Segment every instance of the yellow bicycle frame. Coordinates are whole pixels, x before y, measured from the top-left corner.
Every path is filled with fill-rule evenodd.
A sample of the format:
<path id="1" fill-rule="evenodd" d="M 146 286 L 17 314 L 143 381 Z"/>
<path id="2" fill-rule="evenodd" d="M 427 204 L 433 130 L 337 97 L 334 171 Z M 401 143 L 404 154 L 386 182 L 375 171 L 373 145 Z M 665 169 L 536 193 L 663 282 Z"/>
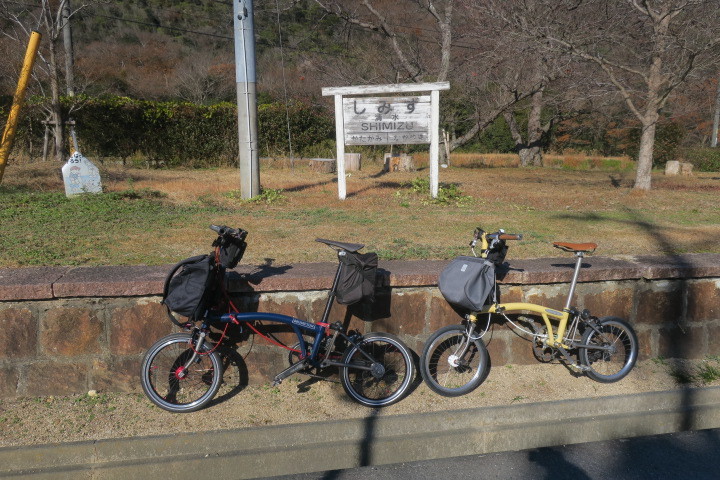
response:
<path id="1" fill-rule="evenodd" d="M 475 313 L 475 315 L 488 314 L 530 312 L 538 314 L 542 317 L 547 329 L 548 336 L 547 341 L 547 345 L 551 347 L 560 346 L 566 348 L 570 348 L 562 343 L 570 315 L 568 311 L 563 312 L 545 307 L 540 305 L 528 303 L 516 302 L 518 303 L 501 303 L 484 306 L 482 310 Z M 558 321 L 557 332 L 553 334 L 553 326 L 550 320 L 551 318 Z"/>

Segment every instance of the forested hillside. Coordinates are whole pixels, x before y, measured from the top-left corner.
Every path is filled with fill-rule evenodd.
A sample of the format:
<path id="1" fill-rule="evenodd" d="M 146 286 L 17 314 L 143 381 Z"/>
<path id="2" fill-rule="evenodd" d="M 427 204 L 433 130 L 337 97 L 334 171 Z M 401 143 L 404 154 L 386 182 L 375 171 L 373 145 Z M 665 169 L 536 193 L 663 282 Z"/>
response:
<path id="1" fill-rule="evenodd" d="M 445 0 L 258 0 L 254 1 L 259 104 L 302 105 L 327 119 L 330 102 L 319 95 L 323 86 L 402 82 L 449 81 L 452 89 L 442 95 L 442 124 L 450 150 L 519 152 L 524 164 L 540 163 L 543 151 L 592 151 L 600 154 L 636 156 L 650 124 L 655 137 L 654 160 L 658 164 L 710 143 L 717 87 L 720 31 L 708 14 L 717 2 L 650 1 L 646 12 L 632 2 L 617 2 L 611 7 L 599 0 L 522 2 Z M 187 102 L 202 107 L 235 100 L 232 0 L 133 0 L 115 1 L 71 0 L 71 18 L 74 54 L 74 89 L 78 98 L 128 97 L 138 101 Z M 7 60 L 0 65 L 0 89 L 6 106 L 13 91 L 30 28 L 47 29 L 32 89 L 37 104 L 50 97 L 48 51 L 53 26 L 43 22 L 43 9 L 57 18 L 61 0 L 0 1 L 0 51 Z M 54 22 L 58 65 L 63 65 L 65 52 L 59 27 Z M 659 13 L 669 4 L 676 4 L 662 34 Z M 65 115 L 81 108 L 80 100 L 64 101 Z M 650 92 L 650 76 L 656 75 L 657 90 Z M 62 94 L 65 71 L 58 66 Z M 659 60 L 662 66 L 655 74 L 652 70 Z"/>

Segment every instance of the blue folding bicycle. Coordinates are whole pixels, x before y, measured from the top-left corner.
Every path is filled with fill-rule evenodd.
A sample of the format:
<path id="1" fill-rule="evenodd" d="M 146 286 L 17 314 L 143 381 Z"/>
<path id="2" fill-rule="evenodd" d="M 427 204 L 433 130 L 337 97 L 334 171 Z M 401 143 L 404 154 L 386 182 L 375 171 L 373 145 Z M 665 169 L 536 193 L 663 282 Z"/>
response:
<path id="1" fill-rule="evenodd" d="M 213 243 L 214 249 L 211 254 L 187 259 L 175 266 L 165 282 L 164 299 L 170 318 L 184 330 L 165 336 L 153 344 L 144 357 L 141 369 L 141 381 L 144 392 L 155 405 L 174 413 L 192 412 L 203 407 L 213 399 L 222 384 L 223 366 L 221 345 L 230 325 L 245 327 L 277 345 L 290 350 L 290 365 L 274 377 L 275 386 L 294 373 L 307 373 L 334 368 L 338 369 L 340 381 L 347 395 L 355 401 L 369 407 L 383 407 L 398 401 L 407 393 L 415 376 L 412 353 L 401 340 L 394 335 L 379 332 L 363 334 L 348 332 L 340 322 L 327 323 L 332 306 L 338 299 L 349 305 L 367 294 L 368 286 L 374 287 L 375 270 L 372 266 L 372 256 L 377 267 L 377 256 L 357 252 L 365 245 L 317 239 L 335 250 L 339 263 L 321 321 L 314 323 L 282 314 L 259 312 L 239 312 L 225 292 L 226 268 L 234 268 L 245 250 L 247 231 L 227 227 L 210 226 L 219 235 Z M 264 334 L 261 322 L 288 325 L 297 337 L 297 344 L 289 347 Z M 219 341 L 213 342 L 210 337 L 211 326 L 223 328 L 223 333 Z M 187 316 L 189 321 L 182 323 L 177 321 L 171 311 Z M 228 305 L 226 312 L 217 311 L 217 306 L 224 303 Z"/>

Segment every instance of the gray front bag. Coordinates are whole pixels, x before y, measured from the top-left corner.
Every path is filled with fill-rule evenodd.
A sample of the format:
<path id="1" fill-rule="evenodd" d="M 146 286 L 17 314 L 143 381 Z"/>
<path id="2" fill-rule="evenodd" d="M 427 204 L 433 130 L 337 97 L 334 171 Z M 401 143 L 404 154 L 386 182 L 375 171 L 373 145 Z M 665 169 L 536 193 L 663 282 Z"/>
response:
<path id="1" fill-rule="evenodd" d="M 456 258 L 441 272 L 438 285 L 442 294 L 449 303 L 473 311 L 481 310 L 491 292 L 495 282 L 495 267 L 493 263 L 481 258 L 466 256 L 461 256 Z"/>

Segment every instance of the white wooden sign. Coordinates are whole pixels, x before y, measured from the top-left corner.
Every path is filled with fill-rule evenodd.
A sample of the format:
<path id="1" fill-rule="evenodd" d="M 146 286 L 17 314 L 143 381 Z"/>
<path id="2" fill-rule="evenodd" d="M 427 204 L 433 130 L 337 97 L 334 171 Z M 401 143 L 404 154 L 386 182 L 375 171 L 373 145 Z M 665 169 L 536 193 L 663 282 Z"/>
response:
<path id="1" fill-rule="evenodd" d="M 93 163 L 76 151 L 62 168 L 62 173 L 64 181 L 66 196 L 69 197 L 84 193 L 101 193 L 102 189 L 99 171 Z"/>
<path id="2" fill-rule="evenodd" d="M 340 199 L 345 199 L 346 195 L 345 170 L 344 165 L 345 145 L 421 144 L 430 143 L 430 188 L 432 197 L 437 197 L 438 190 L 439 116 L 439 91 L 450 89 L 449 82 L 380 85 L 322 88 L 323 96 L 334 96 L 337 154 L 338 194 Z M 412 94 L 397 97 L 398 94 Z M 430 91 L 430 95 L 423 94 Z"/>
<path id="3" fill-rule="evenodd" d="M 346 145 L 366 145 L 429 144 L 430 138 L 431 99 L 429 95 L 409 97 L 343 97 L 344 138 Z"/>

